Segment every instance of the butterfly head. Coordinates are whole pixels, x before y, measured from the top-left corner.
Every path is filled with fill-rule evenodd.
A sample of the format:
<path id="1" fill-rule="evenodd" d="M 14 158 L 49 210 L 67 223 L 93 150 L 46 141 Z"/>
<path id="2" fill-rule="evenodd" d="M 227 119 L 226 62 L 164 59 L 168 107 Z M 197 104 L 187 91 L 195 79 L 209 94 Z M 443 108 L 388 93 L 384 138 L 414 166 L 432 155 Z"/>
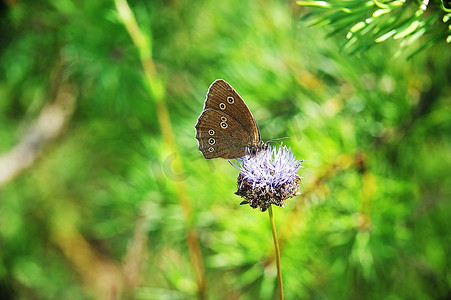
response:
<path id="1" fill-rule="evenodd" d="M 269 144 L 264 142 L 260 140 L 260 141 L 257 142 L 246 147 L 246 154 L 248 154 L 251 156 L 255 156 L 258 152 L 267 150 L 269 146 Z"/>

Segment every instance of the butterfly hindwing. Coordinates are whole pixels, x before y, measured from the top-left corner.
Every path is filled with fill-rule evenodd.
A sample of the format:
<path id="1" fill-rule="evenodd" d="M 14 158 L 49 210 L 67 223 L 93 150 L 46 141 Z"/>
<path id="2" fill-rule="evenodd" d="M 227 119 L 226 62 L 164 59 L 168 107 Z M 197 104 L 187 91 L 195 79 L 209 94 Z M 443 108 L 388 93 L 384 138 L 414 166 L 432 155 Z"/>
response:
<path id="1" fill-rule="evenodd" d="M 203 153 L 204 157 L 208 159 L 220 157 L 230 159 L 244 156 L 246 146 L 252 144 L 252 138 L 249 132 L 237 121 L 232 117 L 223 111 L 207 108 L 201 114 L 195 126 L 196 130 L 196 138 L 198 141 L 199 150 Z"/>

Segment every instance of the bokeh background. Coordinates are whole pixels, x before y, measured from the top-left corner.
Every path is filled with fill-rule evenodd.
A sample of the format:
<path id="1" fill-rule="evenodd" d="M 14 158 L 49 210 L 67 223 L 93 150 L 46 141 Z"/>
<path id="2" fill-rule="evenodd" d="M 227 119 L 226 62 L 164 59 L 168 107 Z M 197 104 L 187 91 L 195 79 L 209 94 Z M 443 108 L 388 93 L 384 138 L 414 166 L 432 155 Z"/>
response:
<path id="1" fill-rule="evenodd" d="M 241 199 L 235 195 L 237 171 L 224 159 L 205 160 L 197 148 L 194 127 L 210 84 L 219 77 L 228 81 L 241 94 L 254 114 L 264 140 L 287 136 L 292 139 L 284 141 L 299 159 L 305 159 L 301 195 L 287 201 L 286 208 L 273 208 L 282 251 L 282 270 L 286 299 L 450 299 L 451 208 L 451 143 L 450 48 L 446 41 L 446 11 L 434 0 L 413 28 L 398 15 L 383 11 L 387 18 L 368 30 L 366 18 L 391 1 L 345 1 L 351 11 L 297 5 L 295 1 L 138 1 L 32 1 L 8 0 L 1 2 L 0 23 L 0 299 L 277 299 L 277 285 L 274 252 L 268 214 L 240 205 Z M 372 33 L 391 26 L 396 31 L 375 43 Z M 422 3 L 411 1 L 402 13 L 414 16 Z M 408 43 L 402 37 L 415 35 Z M 403 35 L 394 38 L 398 27 Z"/>

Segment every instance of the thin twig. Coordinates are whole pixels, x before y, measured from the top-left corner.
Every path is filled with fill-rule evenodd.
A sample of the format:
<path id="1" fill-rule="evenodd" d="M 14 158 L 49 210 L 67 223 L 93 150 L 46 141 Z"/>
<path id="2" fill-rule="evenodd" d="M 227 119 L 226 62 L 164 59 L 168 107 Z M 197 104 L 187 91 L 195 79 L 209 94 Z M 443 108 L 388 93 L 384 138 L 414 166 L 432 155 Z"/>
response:
<path id="1" fill-rule="evenodd" d="M 122 267 L 123 272 L 126 280 L 127 287 L 129 291 L 133 291 L 139 281 L 139 276 L 141 269 L 142 262 L 145 258 L 146 254 L 146 250 L 147 236 L 149 224 L 149 214 L 143 208 L 143 215 L 139 216 L 136 222 L 133 237 L 129 244 Z"/>
<path id="2" fill-rule="evenodd" d="M 56 92 L 55 99 L 45 106 L 42 110 L 36 121 L 29 127 L 26 134 L 20 142 L 8 152 L 0 156 L 0 187 L 12 180 L 33 164 L 39 156 L 45 146 L 60 135 L 64 130 L 68 121 L 73 114 L 76 99 L 69 84 L 61 84 Z"/>
<path id="3" fill-rule="evenodd" d="M 114 261 L 105 257 L 94 248 L 83 236 L 71 222 L 56 221 L 57 226 L 53 226 L 52 231 L 52 239 L 62 251 L 66 257 L 76 268 L 82 279 L 95 295 L 95 299 L 109 299 L 114 300 L 119 299 L 123 289 L 123 276 L 120 269 Z M 66 205 L 65 209 L 71 210 L 72 208 Z M 61 218 L 60 216 L 55 218 Z"/>
<path id="4" fill-rule="evenodd" d="M 115 0 L 116 7 L 120 18 L 127 30 L 132 40 L 139 52 L 141 62 L 145 76 L 147 89 L 156 106 L 157 116 L 164 143 L 170 153 L 174 153 L 176 157 L 181 157 L 178 153 L 173 132 L 168 109 L 165 100 L 165 96 L 166 92 L 165 87 L 156 69 L 154 61 L 152 57 L 152 39 L 143 33 L 139 27 L 132 11 L 126 0 Z M 174 185 L 179 203 L 183 211 L 187 226 L 186 236 L 191 265 L 197 285 L 199 299 L 205 299 L 207 290 L 204 265 L 197 232 L 192 223 L 193 219 L 193 214 L 191 204 L 185 183 L 181 182 L 174 182 Z M 180 159 L 176 159 L 172 166 L 175 173 L 179 174 L 183 174 L 183 167 Z"/>

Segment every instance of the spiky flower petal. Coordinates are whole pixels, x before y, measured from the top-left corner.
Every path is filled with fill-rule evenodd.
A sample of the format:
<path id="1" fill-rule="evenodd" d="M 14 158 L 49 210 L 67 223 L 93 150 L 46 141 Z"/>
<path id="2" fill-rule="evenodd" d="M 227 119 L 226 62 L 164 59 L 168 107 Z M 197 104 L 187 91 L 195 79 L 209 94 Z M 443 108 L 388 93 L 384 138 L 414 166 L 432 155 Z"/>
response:
<path id="1" fill-rule="evenodd" d="M 283 207 L 285 200 L 295 196 L 298 190 L 301 178 L 297 172 L 302 168 L 301 163 L 305 160 L 297 160 L 290 148 L 282 145 L 279 148 L 270 146 L 268 149 L 259 151 L 254 155 L 246 154 L 245 157 L 238 159 L 235 165 L 240 171 L 237 182 L 238 189 L 236 194 L 245 199 L 241 204 L 249 204 L 253 208 L 259 207 L 262 212 L 267 210 L 271 204 Z"/>

